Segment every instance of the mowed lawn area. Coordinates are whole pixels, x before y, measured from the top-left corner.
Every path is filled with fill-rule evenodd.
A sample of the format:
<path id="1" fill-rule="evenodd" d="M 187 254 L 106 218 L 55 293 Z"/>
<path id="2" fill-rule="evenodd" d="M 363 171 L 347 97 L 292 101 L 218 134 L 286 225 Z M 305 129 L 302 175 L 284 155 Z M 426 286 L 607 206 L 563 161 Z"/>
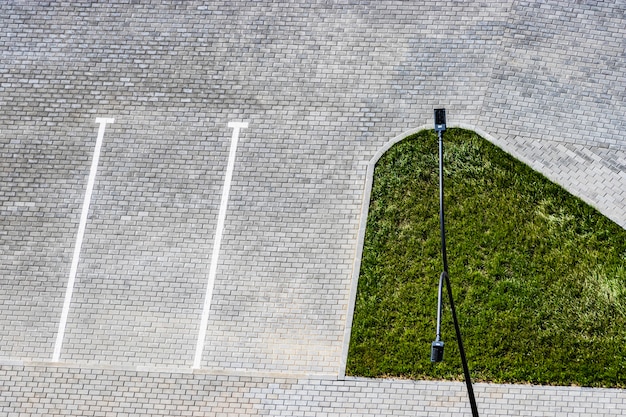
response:
<path id="1" fill-rule="evenodd" d="M 444 136 L 445 196 L 449 272 L 470 369 L 473 380 L 506 383 L 626 387 L 626 231 L 585 203 L 474 133 L 459 129 L 449 129 Z M 441 335 L 445 345 L 444 361 L 435 365 L 430 362 L 430 346 L 435 337 L 438 280 L 442 270 L 438 213 L 439 197 L 437 137 L 434 131 L 423 131 L 393 146 L 379 161 L 375 171 L 346 374 L 370 377 L 463 380 L 463 374 L 446 291 Z"/>

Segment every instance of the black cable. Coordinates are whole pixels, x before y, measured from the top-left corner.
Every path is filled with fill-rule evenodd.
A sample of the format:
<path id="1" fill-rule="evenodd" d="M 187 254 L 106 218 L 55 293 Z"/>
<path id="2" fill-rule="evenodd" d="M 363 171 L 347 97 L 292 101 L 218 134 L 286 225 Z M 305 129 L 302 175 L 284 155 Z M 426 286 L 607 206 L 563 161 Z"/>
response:
<path id="1" fill-rule="evenodd" d="M 458 321 L 454 304 L 453 299 L 450 281 L 447 273 L 444 273 L 445 277 L 446 285 L 450 302 L 450 307 L 453 319 L 457 340 L 462 363 L 471 409 L 473 417 L 479 417 L 477 406 L 472 383 L 469 369 L 463 345 L 462 338 Z"/>

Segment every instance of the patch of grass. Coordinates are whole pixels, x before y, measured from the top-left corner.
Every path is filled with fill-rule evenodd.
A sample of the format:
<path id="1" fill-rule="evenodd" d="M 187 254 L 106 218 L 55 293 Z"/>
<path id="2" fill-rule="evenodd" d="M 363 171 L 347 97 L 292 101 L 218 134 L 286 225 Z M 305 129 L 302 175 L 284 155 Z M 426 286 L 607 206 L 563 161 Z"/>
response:
<path id="1" fill-rule="evenodd" d="M 490 382 L 620 387 L 626 387 L 626 231 L 580 200 L 472 132 L 451 128 L 444 136 L 445 195 L 449 272 L 473 380 Z M 430 344 L 434 340 L 438 281 L 442 268 L 440 256 L 437 137 L 433 131 L 423 131 L 397 144 L 382 157 L 376 166 L 362 261 L 347 369 L 349 375 L 461 380 L 462 371 L 446 294 L 442 333 L 446 346 L 444 362 L 437 364 L 430 363 Z"/>

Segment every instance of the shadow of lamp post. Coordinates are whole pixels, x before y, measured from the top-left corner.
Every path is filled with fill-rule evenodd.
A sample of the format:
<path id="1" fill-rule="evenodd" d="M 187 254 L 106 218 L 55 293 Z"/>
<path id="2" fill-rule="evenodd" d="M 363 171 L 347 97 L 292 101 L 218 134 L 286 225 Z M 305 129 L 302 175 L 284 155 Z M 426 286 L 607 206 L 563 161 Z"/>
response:
<path id="1" fill-rule="evenodd" d="M 431 351 L 431 362 L 441 362 L 443 359 L 444 347 L 444 343 L 441 339 L 442 296 L 444 281 L 447 290 L 460 354 L 472 413 L 473 417 L 479 416 L 468 366 L 456 313 L 448 272 L 444 215 L 444 181 L 443 158 L 443 134 L 446 129 L 446 120 L 445 109 L 434 109 L 435 129 L 438 135 L 439 153 L 439 177 L 440 221 L 441 249 L 443 264 L 443 271 L 440 276 L 438 291 L 437 324 L 436 325 L 436 340 L 432 342 Z"/>

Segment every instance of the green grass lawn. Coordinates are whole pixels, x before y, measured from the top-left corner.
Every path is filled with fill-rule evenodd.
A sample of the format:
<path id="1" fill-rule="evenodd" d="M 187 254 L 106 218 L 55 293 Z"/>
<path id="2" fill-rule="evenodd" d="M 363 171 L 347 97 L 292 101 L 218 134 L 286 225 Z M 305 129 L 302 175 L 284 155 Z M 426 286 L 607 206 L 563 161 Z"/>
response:
<path id="1" fill-rule="evenodd" d="M 477 381 L 563 385 L 626 387 L 626 231 L 588 205 L 472 132 L 451 128 L 444 135 L 445 193 L 449 272 L 472 378 Z M 446 344 L 444 361 L 435 365 L 430 362 L 430 346 L 435 337 L 437 286 L 442 267 L 440 252 L 437 135 L 432 131 L 423 131 L 397 144 L 379 160 L 375 172 L 346 374 L 373 377 L 462 380 L 462 370 L 447 297 L 444 291 L 444 315 L 442 337 Z"/>

